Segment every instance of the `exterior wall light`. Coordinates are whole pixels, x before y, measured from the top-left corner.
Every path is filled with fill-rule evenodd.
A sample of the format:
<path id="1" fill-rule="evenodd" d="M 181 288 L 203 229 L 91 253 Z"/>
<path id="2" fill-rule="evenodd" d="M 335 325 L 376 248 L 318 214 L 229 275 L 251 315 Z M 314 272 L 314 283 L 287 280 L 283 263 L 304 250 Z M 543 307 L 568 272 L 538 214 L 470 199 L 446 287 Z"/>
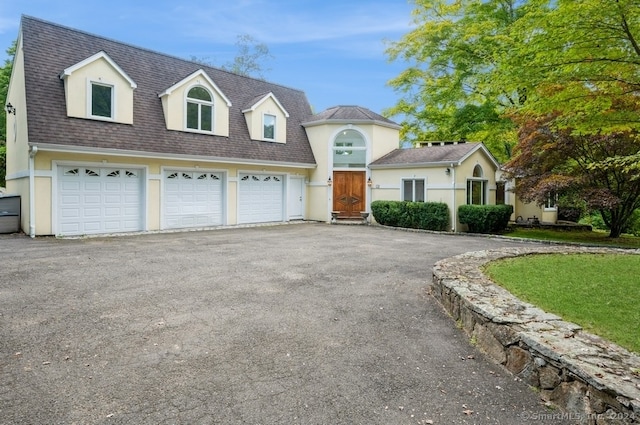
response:
<path id="1" fill-rule="evenodd" d="M 11 114 L 16 115 L 16 109 L 11 103 L 7 103 L 6 106 L 6 108 L 7 114 Z"/>
<path id="2" fill-rule="evenodd" d="M 445 172 L 448 177 L 451 173 L 451 169 L 450 168 L 446 168 Z"/>
<path id="3" fill-rule="evenodd" d="M 372 182 L 371 177 L 369 177 L 367 181 L 367 186 L 370 187 L 371 187 L 373 183 Z"/>
<path id="4" fill-rule="evenodd" d="M 327 181 L 327 186 L 332 186 L 332 179 L 330 175 Z"/>

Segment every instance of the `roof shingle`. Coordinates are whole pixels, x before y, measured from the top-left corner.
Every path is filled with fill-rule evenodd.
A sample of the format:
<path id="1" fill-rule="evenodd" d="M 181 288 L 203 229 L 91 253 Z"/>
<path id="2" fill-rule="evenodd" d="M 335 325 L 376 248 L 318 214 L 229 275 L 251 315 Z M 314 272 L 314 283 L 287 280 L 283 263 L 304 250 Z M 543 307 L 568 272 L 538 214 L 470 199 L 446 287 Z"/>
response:
<path id="1" fill-rule="evenodd" d="M 22 16 L 22 36 L 24 53 L 29 143 L 65 145 L 70 147 L 111 149 L 171 155 L 198 156 L 246 161 L 278 162 L 314 166 L 315 159 L 302 124 L 312 116 L 311 108 L 304 92 L 269 82 L 235 74 L 219 69 L 119 42 L 30 17 Z M 64 85 L 59 76 L 63 70 L 101 51 L 105 51 L 137 84 L 134 94 L 134 116 L 132 125 L 73 118 L 66 116 Z M 230 100 L 232 104 L 229 116 L 229 137 L 199 134 L 167 130 L 159 94 L 198 69 L 203 69 Z M 287 143 L 283 144 L 251 140 L 241 109 L 259 96 L 269 92 L 273 93 L 290 115 L 287 121 Z"/>
<path id="2" fill-rule="evenodd" d="M 474 150 L 479 148 L 480 144 L 476 143 L 461 143 L 459 144 L 437 145 L 427 147 L 407 149 L 397 149 L 371 163 L 372 167 L 381 166 L 418 165 L 434 165 L 450 163 L 458 163 L 462 160 Z"/>

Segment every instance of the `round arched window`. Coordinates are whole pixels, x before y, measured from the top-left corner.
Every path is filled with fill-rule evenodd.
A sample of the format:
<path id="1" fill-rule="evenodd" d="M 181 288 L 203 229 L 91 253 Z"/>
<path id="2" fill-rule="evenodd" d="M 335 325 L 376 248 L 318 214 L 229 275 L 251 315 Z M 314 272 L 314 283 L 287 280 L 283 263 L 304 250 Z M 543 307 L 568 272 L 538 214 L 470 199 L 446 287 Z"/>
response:
<path id="1" fill-rule="evenodd" d="M 351 129 L 347 129 L 340 132 L 335 138 L 333 146 L 333 164 L 334 168 L 364 168 L 366 165 L 366 143 L 362 135 L 357 131 Z"/>
<path id="2" fill-rule="evenodd" d="M 473 177 L 475 177 L 479 178 L 483 177 L 483 171 L 482 167 L 478 164 L 476 165 L 475 166 L 473 172 Z"/>
<path id="3" fill-rule="evenodd" d="M 197 86 L 190 89 L 187 94 L 186 105 L 186 125 L 188 129 L 204 131 L 212 131 L 213 127 L 213 104 L 212 97 L 208 90 L 201 86 Z"/>

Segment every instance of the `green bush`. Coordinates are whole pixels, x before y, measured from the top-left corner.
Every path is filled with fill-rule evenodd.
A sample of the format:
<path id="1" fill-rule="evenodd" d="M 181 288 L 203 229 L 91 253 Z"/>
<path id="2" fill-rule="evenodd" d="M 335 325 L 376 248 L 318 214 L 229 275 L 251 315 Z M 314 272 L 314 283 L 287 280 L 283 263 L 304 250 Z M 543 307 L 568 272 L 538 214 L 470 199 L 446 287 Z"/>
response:
<path id="1" fill-rule="evenodd" d="M 449 212 L 448 207 L 445 203 L 425 202 L 382 201 L 381 201 L 374 201 L 371 205 L 372 214 L 378 224 L 395 227 L 412 228 L 428 230 L 443 231 L 448 229 L 449 225 Z"/>
<path id="2" fill-rule="evenodd" d="M 460 223 L 468 226 L 469 232 L 476 233 L 496 233 L 506 229 L 511 215 L 513 212 L 513 205 L 461 205 L 458 209 L 458 219 Z"/>

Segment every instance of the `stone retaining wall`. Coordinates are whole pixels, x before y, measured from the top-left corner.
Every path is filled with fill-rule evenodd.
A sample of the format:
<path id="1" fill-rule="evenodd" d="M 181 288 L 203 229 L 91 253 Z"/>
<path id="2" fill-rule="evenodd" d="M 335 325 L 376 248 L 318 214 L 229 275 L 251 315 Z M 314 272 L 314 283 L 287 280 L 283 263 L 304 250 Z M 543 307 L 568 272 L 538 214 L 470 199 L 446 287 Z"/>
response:
<path id="1" fill-rule="evenodd" d="M 433 273 L 433 294 L 479 347 L 491 358 L 533 387 L 538 388 L 543 399 L 553 405 L 559 406 L 573 423 L 588 424 L 640 424 L 640 356 L 585 331 L 578 326 L 521 301 L 502 288 L 494 284 L 481 272 L 481 266 L 496 259 L 542 253 L 618 253 L 638 255 L 640 251 L 560 246 L 515 248 L 467 253 L 435 263 Z"/>

